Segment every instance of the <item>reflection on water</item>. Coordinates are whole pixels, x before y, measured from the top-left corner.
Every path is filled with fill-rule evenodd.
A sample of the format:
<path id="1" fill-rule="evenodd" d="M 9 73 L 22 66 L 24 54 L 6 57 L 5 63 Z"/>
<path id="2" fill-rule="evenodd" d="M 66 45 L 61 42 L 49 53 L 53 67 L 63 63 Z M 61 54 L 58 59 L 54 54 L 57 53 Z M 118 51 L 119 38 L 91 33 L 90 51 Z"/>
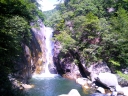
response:
<path id="1" fill-rule="evenodd" d="M 42 78 L 32 78 L 30 81 L 30 83 L 35 85 L 35 87 L 31 89 L 27 90 L 26 90 L 29 95 L 30 96 L 57 96 L 62 94 L 66 94 L 72 89 L 77 89 L 81 95 L 82 96 L 89 96 L 89 95 L 84 93 L 81 86 L 80 85 L 75 83 L 75 81 L 73 81 L 63 78 L 59 76 L 55 76 L 57 77 L 54 77 L 50 78 L 52 77 Z"/>

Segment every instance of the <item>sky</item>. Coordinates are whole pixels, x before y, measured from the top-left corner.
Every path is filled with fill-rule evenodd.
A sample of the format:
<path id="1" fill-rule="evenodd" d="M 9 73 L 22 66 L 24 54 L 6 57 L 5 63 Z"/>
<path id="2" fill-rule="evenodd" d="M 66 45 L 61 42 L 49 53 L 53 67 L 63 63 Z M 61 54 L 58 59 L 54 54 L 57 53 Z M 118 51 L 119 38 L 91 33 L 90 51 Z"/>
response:
<path id="1" fill-rule="evenodd" d="M 47 11 L 55 8 L 54 4 L 57 4 L 58 2 L 58 0 L 37 0 L 37 1 L 41 6 L 41 10 L 43 11 Z"/>

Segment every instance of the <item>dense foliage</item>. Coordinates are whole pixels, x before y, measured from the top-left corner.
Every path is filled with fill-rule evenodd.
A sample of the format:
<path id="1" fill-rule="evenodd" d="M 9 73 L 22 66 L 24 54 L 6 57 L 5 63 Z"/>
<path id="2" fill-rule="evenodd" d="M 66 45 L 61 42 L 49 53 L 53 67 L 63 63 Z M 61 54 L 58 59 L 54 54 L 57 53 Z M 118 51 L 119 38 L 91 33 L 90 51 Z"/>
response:
<path id="1" fill-rule="evenodd" d="M 14 66 L 16 62 L 19 58 L 19 57 L 22 53 L 23 52 L 22 48 L 22 44 L 30 45 L 29 44 L 31 36 L 30 31 L 30 22 L 36 20 L 37 16 L 37 15 L 43 19 L 43 14 L 41 14 L 36 5 L 34 0 L 0 0 L 0 92 L 1 96 L 10 96 L 19 95 L 15 92 L 12 92 L 15 90 L 12 90 L 12 86 L 9 80 L 8 75 L 9 74 L 15 71 L 14 68 Z"/>
<path id="2" fill-rule="evenodd" d="M 53 15 L 52 16 L 50 15 L 50 25 L 55 28 L 55 30 L 59 32 L 59 35 L 55 35 L 55 40 L 56 40 L 60 41 L 63 47 L 60 54 L 64 54 L 62 56 L 69 53 L 73 55 L 75 54 L 74 61 L 78 61 L 77 62 L 86 64 L 87 66 L 91 64 L 92 62 L 105 61 L 109 65 L 113 72 L 120 69 L 120 68 L 124 68 L 128 67 L 128 38 L 127 40 L 128 34 L 128 0 L 64 0 L 64 3 L 61 3 L 57 5 Z M 78 60 L 77 56 L 81 58 Z"/>

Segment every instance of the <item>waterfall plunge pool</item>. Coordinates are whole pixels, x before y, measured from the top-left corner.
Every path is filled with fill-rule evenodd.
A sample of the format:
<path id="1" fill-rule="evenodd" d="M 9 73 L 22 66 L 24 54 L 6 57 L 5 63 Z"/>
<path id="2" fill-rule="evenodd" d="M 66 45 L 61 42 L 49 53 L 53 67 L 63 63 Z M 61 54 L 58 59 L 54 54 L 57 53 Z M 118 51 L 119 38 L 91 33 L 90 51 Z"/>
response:
<path id="1" fill-rule="evenodd" d="M 40 36 L 44 36 L 43 35 L 45 36 L 46 40 L 45 38 L 46 50 L 46 59 L 45 66 L 46 64 L 45 71 L 46 72 L 39 74 L 35 74 L 34 73 L 33 78 L 31 78 L 29 82 L 30 82 L 30 84 L 34 85 L 34 87 L 30 89 L 27 89 L 26 91 L 28 95 L 29 96 L 57 96 L 63 94 L 68 94 L 71 89 L 77 89 L 81 96 L 89 96 L 89 95 L 84 93 L 84 91 L 83 91 L 81 86 L 74 81 L 73 80 L 69 80 L 65 78 L 60 77 L 62 76 L 51 74 L 49 71 L 48 66 L 49 64 L 53 64 L 53 59 L 52 61 L 53 54 L 52 50 L 53 50 L 54 45 L 52 41 L 52 35 L 53 29 L 48 27 L 43 27 L 42 32 L 41 30 L 40 34 L 44 34 Z"/>
<path id="2" fill-rule="evenodd" d="M 46 78 L 40 77 L 35 77 L 29 80 L 31 81 L 29 81 L 30 83 L 35 85 L 34 88 L 33 88 L 26 90 L 26 91 L 28 95 L 29 96 L 57 96 L 63 94 L 68 94 L 71 89 L 77 89 L 81 96 L 89 96 L 89 94 L 85 94 L 80 85 L 75 83 L 75 81 L 69 80 L 65 78 L 62 78 L 62 77 L 58 75 L 59 76 L 49 77 L 44 77 Z"/>

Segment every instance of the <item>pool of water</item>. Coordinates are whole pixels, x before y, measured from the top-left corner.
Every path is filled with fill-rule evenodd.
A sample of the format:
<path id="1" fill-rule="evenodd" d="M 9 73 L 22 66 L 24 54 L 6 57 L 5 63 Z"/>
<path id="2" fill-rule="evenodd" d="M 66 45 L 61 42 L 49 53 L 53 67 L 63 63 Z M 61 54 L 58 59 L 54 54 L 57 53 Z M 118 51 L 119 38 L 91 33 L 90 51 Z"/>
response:
<path id="1" fill-rule="evenodd" d="M 75 83 L 75 81 L 69 80 L 65 78 L 63 78 L 60 76 L 57 76 L 53 77 L 46 77 L 44 78 L 40 77 L 42 78 L 38 77 L 40 78 L 35 77 L 37 78 L 32 78 L 30 81 L 30 83 L 35 85 L 35 87 L 31 89 L 27 90 L 26 90 L 29 96 L 57 96 L 63 94 L 68 94 L 71 89 L 77 89 L 79 92 L 81 96 L 89 96 L 89 95 L 84 93 L 84 91 L 83 91 L 81 86 L 80 85 Z"/>

